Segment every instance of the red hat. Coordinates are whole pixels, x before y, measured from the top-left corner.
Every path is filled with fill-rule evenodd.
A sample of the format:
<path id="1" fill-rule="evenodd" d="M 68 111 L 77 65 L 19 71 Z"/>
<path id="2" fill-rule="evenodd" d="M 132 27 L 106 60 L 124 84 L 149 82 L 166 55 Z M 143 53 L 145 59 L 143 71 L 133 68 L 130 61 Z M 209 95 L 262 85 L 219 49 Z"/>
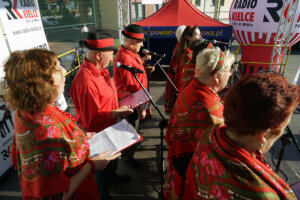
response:
<path id="1" fill-rule="evenodd" d="M 127 26 L 125 26 L 124 31 L 123 29 L 122 34 L 126 37 L 139 40 L 146 41 L 146 38 L 145 40 L 143 30 L 142 26 L 141 26 L 134 24 L 130 24 Z"/>
<path id="2" fill-rule="evenodd" d="M 115 47 L 114 46 L 114 40 L 111 34 L 103 30 L 97 29 L 99 30 L 97 30 L 93 32 L 88 32 L 87 37 L 87 38 L 83 43 L 86 48 L 94 50 L 111 50 L 115 51 L 119 50 Z"/>

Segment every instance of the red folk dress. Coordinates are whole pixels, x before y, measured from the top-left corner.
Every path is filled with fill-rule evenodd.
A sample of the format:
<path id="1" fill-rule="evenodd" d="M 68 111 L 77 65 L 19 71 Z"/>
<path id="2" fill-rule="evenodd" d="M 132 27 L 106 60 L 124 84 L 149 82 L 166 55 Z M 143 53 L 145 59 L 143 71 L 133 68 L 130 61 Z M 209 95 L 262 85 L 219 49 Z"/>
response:
<path id="1" fill-rule="evenodd" d="M 18 110 L 15 113 L 14 128 L 14 132 L 11 157 L 13 166 L 18 170 L 23 199 L 27 200 L 39 198 L 59 199 L 70 187 L 70 177 L 76 173 L 85 163 L 89 157 L 90 152 L 88 142 L 84 132 L 76 124 L 73 116 L 62 111 L 59 108 L 48 105 L 44 111 L 37 114 L 30 114 L 26 112 Z M 96 182 L 92 171 L 83 181 L 76 190 L 70 199 L 82 200 L 89 199 L 98 199 L 98 192 Z"/>
<path id="2" fill-rule="evenodd" d="M 118 101 L 117 92 L 114 81 L 109 75 L 109 73 L 107 69 L 102 70 L 98 69 L 95 65 L 85 59 L 74 79 L 72 84 L 70 93 L 76 110 L 76 119 L 79 124 L 87 131 L 92 132 L 98 132 L 116 123 L 117 119 L 112 119 L 112 110 L 118 108 Z"/>
<path id="3" fill-rule="evenodd" d="M 176 91 L 167 78 L 166 83 L 165 89 L 164 104 L 165 112 L 170 113 L 171 113 L 175 103 L 176 99 L 177 96 Z M 178 85 L 176 86 L 174 82 L 175 77 L 175 73 L 174 69 L 175 69 L 178 62 L 177 63 L 177 59 L 176 52 L 179 47 L 179 43 L 177 41 L 175 48 L 174 48 L 172 56 L 169 67 L 168 68 L 167 74 L 176 87 L 177 89 Z"/>
<path id="4" fill-rule="evenodd" d="M 179 62 L 174 68 L 175 75 L 174 80 L 175 85 L 178 89 L 179 92 L 186 86 L 193 77 L 195 77 L 195 65 L 196 64 L 192 63 L 192 56 L 193 52 L 191 49 L 187 48 L 186 50 L 181 56 L 179 60 Z"/>
<path id="5" fill-rule="evenodd" d="M 119 99 L 122 99 L 123 97 L 124 92 L 134 93 L 142 89 L 138 82 L 137 81 L 131 73 L 127 70 L 120 68 L 116 68 L 115 64 L 118 62 L 125 65 L 134 67 L 143 71 L 145 73 L 138 73 L 136 74 L 138 78 L 142 84 L 147 90 L 148 86 L 148 80 L 147 75 L 145 72 L 144 66 L 144 62 L 140 56 L 140 55 L 133 52 L 121 46 L 115 57 L 114 63 L 114 67 L 113 71 L 114 75 L 113 77 L 115 82 L 119 97 Z"/>
<path id="6" fill-rule="evenodd" d="M 297 199 L 290 188 L 265 162 L 263 156 L 258 154 L 260 159 L 253 157 L 249 152 L 242 148 L 235 145 L 226 135 L 226 125 L 219 125 L 206 130 L 202 135 L 201 135 L 193 157 L 189 165 L 186 175 L 186 181 L 183 200 L 199 200 L 218 199 L 222 200 L 235 199 L 272 200 L 287 200 L 285 199 L 293 200 Z"/>
<path id="7" fill-rule="evenodd" d="M 197 78 L 193 78 L 190 82 L 179 94 L 170 119 L 165 138 L 168 146 L 168 159 L 169 165 L 164 190 L 166 199 L 181 199 L 183 193 L 185 172 L 191 157 L 196 147 L 198 140 L 205 129 L 214 124 L 218 124 L 223 123 L 223 108 L 224 108 L 219 96 L 209 88 L 201 83 Z M 173 162 L 181 158 L 179 165 Z M 181 174 L 178 169 L 181 168 Z"/>

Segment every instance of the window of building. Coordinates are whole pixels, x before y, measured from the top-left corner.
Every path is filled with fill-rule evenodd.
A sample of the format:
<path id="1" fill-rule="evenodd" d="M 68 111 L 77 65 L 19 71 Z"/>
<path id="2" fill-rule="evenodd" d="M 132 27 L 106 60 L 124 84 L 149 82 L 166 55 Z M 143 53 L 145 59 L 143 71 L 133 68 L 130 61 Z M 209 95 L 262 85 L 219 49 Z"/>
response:
<path id="1" fill-rule="evenodd" d="M 201 6 L 201 0 L 195 0 L 195 6 L 199 6 L 197 7 Z"/>
<path id="2" fill-rule="evenodd" d="M 132 19 L 134 21 L 139 21 L 145 18 L 145 5 L 141 3 L 132 3 L 131 9 Z"/>
<path id="3" fill-rule="evenodd" d="M 217 0 L 212 0 L 213 7 L 214 5 L 215 7 Z M 221 2 L 220 1 L 221 6 L 224 6 L 224 0 L 220 0 Z"/>
<path id="4" fill-rule="evenodd" d="M 154 12 L 155 12 L 160 9 L 163 5 L 164 4 L 155 4 L 154 8 Z"/>

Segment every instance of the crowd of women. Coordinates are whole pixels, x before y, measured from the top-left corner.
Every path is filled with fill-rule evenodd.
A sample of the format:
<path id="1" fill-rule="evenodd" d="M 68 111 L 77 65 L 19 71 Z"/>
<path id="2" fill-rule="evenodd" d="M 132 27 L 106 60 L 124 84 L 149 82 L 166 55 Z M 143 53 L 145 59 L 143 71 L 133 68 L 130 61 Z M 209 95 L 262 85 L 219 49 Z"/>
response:
<path id="1" fill-rule="evenodd" d="M 277 74 L 265 73 L 245 76 L 232 87 L 220 98 L 220 93 L 227 85 L 228 80 L 233 71 L 234 56 L 228 51 L 222 51 L 210 43 L 202 41 L 198 27 L 181 26 L 176 30 L 178 43 L 175 48 L 168 72 L 178 90 L 176 96 L 171 84 L 166 84 L 165 111 L 171 114 L 165 138 L 168 146 L 168 166 L 164 189 L 164 199 L 297 199 L 288 185 L 277 175 L 267 163 L 263 156 L 283 133 L 285 128 L 289 123 L 292 114 L 300 102 L 300 86 L 289 84 L 287 79 Z"/>
<path id="2" fill-rule="evenodd" d="M 275 173 L 265 160 L 263 155 L 283 133 L 285 128 L 289 123 L 293 112 L 300 103 L 300 87 L 289 83 L 282 75 L 266 73 L 245 76 L 226 92 L 225 97 L 220 98 L 218 94 L 227 86 L 228 79 L 232 74 L 232 66 L 234 62 L 234 55 L 228 51 L 222 51 L 208 42 L 203 42 L 198 26 L 180 26 L 176 34 L 178 41 L 173 54 L 168 73 L 179 91 L 175 96 L 175 90 L 170 83 L 166 83 L 166 93 L 165 104 L 166 112 L 171 113 L 165 138 L 168 148 L 168 166 L 164 189 L 164 198 L 170 199 L 297 199 L 288 185 Z M 24 199 L 98 199 L 97 185 L 93 174 L 94 170 L 103 170 L 109 162 L 121 154 L 110 156 L 106 153 L 90 158 L 87 137 L 92 134 L 86 133 L 75 120 L 73 116 L 61 110 L 55 106 L 56 99 L 63 93 L 65 71 L 60 65 L 55 53 L 47 50 L 37 49 L 12 52 L 4 67 L 5 72 L 4 85 L 6 90 L 5 99 L 11 109 L 15 110 L 15 120 L 12 156 L 13 165 L 18 169 L 22 192 Z"/>

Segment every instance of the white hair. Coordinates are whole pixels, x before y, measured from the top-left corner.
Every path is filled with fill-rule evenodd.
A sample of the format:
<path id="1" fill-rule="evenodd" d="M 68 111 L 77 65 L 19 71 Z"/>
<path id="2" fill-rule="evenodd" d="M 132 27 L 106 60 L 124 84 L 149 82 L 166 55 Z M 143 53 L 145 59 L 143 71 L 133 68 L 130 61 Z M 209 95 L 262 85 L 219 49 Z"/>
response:
<path id="1" fill-rule="evenodd" d="M 216 47 L 216 48 L 205 49 L 198 54 L 196 58 L 196 74 L 200 81 L 205 82 L 210 79 L 211 75 L 210 74 L 216 67 L 218 63 L 220 58 L 221 52 L 220 48 Z M 234 63 L 235 59 L 234 55 L 228 51 L 224 51 L 225 56 L 224 61 L 222 66 L 221 69 L 216 72 L 216 73 L 220 73 L 219 74 L 224 72 L 224 69 L 226 69 L 230 68 L 233 63 Z"/>
<path id="2" fill-rule="evenodd" d="M 178 42 L 180 42 L 180 37 L 181 39 L 182 34 L 184 31 L 186 27 L 185 25 L 182 25 L 178 26 L 178 27 L 175 34 Z"/>

